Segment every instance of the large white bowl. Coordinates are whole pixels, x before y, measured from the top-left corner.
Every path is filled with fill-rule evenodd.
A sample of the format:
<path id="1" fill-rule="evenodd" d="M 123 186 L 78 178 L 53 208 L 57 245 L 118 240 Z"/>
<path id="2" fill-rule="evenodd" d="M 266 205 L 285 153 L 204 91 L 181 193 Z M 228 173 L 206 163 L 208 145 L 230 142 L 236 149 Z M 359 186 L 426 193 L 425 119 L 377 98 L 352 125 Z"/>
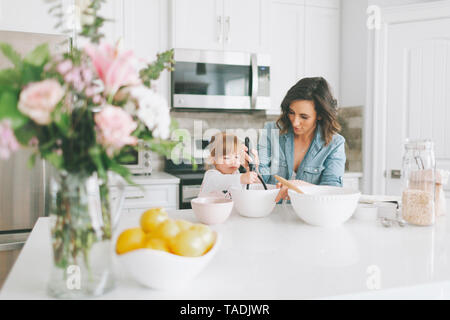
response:
<path id="1" fill-rule="evenodd" d="M 277 195 L 279 192 L 275 185 L 267 185 L 268 190 L 265 190 L 261 184 L 252 184 L 248 191 L 246 187 L 242 188 L 234 187 L 230 190 L 233 202 L 236 209 L 242 216 L 255 218 L 268 216 L 273 210 L 276 204 L 275 200 Z"/>
<path id="2" fill-rule="evenodd" d="M 300 194 L 292 190 L 287 190 L 294 210 L 299 217 L 307 223 L 312 225 L 326 227 L 335 227 L 341 225 L 349 219 L 354 213 L 358 203 L 361 193 L 352 189 L 329 186 L 302 186 L 301 189 L 306 194 Z"/>
<path id="3" fill-rule="evenodd" d="M 215 232 L 216 239 L 212 248 L 205 254 L 199 257 L 185 257 L 162 251 L 150 249 L 138 249 L 117 256 L 120 263 L 133 279 L 142 285 L 150 288 L 166 290 L 170 289 L 174 289 L 188 284 L 188 282 L 197 276 L 207 265 L 216 253 L 219 247 L 221 240 L 221 235 Z"/>

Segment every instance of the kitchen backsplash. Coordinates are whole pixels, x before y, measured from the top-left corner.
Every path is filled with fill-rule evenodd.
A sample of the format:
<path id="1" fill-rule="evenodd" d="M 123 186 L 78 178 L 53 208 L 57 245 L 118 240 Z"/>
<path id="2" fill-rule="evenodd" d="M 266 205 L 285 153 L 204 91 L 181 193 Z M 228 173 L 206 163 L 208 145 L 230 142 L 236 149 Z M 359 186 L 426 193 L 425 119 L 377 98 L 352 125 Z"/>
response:
<path id="1" fill-rule="evenodd" d="M 178 122 L 178 128 L 187 129 L 193 136 L 194 132 L 194 125 L 199 126 L 197 121 L 201 121 L 201 129 L 204 131 L 211 128 L 216 128 L 220 130 L 231 129 L 248 129 L 252 128 L 257 129 L 263 128 L 265 122 L 270 121 L 276 121 L 279 116 L 273 115 L 266 116 L 263 112 L 250 114 L 244 113 L 216 112 L 191 112 L 171 111 L 171 117 Z M 362 172 L 362 166 L 361 137 L 363 120 L 362 119 L 362 107 L 350 107 L 346 108 L 341 108 L 339 114 L 339 118 L 342 128 L 341 134 L 346 138 L 347 142 L 346 148 L 347 156 L 346 171 L 357 172 Z M 156 154 L 152 154 L 152 165 L 154 171 L 164 171 L 164 159 Z"/>
<path id="2" fill-rule="evenodd" d="M 346 172 L 362 172 L 363 167 L 362 162 L 362 140 L 363 116 L 363 109 L 360 105 L 356 107 L 351 107 L 341 108 L 339 111 L 338 120 L 342 128 L 341 135 L 345 137 L 346 141 L 346 154 L 347 158 L 346 165 Z"/>

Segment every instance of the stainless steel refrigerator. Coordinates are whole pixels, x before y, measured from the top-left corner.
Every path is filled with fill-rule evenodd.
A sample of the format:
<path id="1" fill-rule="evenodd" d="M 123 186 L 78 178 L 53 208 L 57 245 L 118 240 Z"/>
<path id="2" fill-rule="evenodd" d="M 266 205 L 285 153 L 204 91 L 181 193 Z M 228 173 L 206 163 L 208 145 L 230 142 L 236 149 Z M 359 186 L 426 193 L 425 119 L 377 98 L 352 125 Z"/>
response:
<path id="1" fill-rule="evenodd" d="M 47 182 L 46 171 L 43 161 L 36 161 L 35 167 L 30 170 L 27 165 L 28 159 L 31 153 L 29 150 L 20 150 L 7 160 L 0 159 L 0 288 L 1 288 L 13 264 L 17 258 L 31 230 L 39 217 L 45 216 L 46 212 Z M 17 52 L 23 56 L 42 43 L 48 43 L 52 53 L 67 51 L 69 47 L 67 41 L 68 37 L 63 35 L 51 35 L 21 32 L 0 31 L 0 42 L 5 42 L 11 44 Z M 0 70 L 12 65 L 0 52 Z"/>

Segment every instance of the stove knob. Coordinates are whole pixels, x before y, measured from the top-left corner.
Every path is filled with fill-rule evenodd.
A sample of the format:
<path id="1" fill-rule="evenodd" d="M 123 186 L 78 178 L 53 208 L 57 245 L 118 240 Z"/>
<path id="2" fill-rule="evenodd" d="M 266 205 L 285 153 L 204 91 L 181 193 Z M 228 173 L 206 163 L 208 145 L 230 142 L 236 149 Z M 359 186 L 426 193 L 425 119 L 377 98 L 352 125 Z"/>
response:
<path id="1" fill-rule="evenodd" d="M 150 157 L 151 156 L 147 153 L 145 153 L 144 156 L 145 159 L 149 159 Z"/>

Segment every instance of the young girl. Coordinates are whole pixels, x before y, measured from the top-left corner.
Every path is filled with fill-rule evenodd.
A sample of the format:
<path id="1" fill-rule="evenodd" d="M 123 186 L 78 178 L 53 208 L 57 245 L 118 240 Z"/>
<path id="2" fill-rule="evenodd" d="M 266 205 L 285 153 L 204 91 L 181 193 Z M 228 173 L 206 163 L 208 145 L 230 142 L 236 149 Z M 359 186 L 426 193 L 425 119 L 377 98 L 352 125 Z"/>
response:
<path id="1" fill-rule="evenodd" d="M 211 138 L 210 149 L 210 162 L 215 167 L 205 173 L 200 190 L 199 197 L 214 196 L 225 197 L 231 187 L 242 187 L 248 184 L 260 183 L 256 171 L 249 172 L 246 160 L 254 163 L 257 171 L 259 162 L 256 151 L 252 150 L 254 160 L 249 157 L 246 152 L 246 147 L 238 140 L 237 136 L 224 133 L 220 133 Z M 247 173 L 240 173 L 239 168 L 241 164 L 247 169 Z"/>

